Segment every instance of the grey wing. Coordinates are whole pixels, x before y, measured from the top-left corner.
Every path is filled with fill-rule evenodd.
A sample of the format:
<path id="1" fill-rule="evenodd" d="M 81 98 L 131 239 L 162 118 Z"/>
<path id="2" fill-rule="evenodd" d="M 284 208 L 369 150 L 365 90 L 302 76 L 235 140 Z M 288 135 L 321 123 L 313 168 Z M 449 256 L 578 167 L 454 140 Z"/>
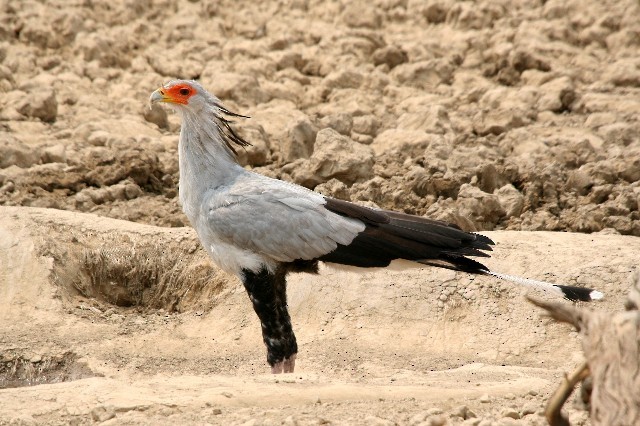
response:
<path id="1" fill-rule="evenodd" d="M 221 198 L 215 196 L 209 203 L 207 217 L 209 226 L 218 238 L 239 248 L 251 251 L 281 262 L 288 262 L 298 259 L 310 260 L 322 256 L 335 250 L 338 244 L 347 245 L 366 227 L 361 221 L 336 214 L 326 209 L 324 198 L 319 194 L 300 191 L 288 185 L 279 185 L 258 190 L 254 186 L 248 185 L 233 188 Z"/>

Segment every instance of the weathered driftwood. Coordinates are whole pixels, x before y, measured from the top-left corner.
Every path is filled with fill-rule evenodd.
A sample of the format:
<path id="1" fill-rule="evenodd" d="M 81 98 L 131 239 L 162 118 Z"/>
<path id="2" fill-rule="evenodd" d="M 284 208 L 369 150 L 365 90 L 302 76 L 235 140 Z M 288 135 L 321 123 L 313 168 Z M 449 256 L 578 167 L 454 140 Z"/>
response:
<path id="1" fill-rule="evenodd" d="M 551 317 L 558 321 L 572 324 L 580 333 L 586 360 L 575 372 L 566 377 L 547 405 L 546 416 L 551 425 L 565 426 L 570 424 L 560 411 L 576 384 L 589 377 L 591 390 L 590 399 L 590 417 L 593 425 L 640 425 L 640 273 L 624 307 L 627 311 L 616 313 L 592 311 L 564 303 L 543 301 L 529 297 L 532 303 L 547 310 Z"/>

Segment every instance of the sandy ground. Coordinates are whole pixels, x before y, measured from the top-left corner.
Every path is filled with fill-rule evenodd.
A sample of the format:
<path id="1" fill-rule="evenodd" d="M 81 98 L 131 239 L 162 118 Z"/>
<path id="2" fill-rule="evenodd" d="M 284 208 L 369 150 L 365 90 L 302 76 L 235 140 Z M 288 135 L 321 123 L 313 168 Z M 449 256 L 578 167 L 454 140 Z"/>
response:
<path id="1" fill-rule="evenodd" d="M 465 229 L 483 231 L 499 243 L 488 266 L 503 273 L 596 288 L 607 294 L 593 309 L 619 310 L 638 265 L 640 221 L 640 4 L 637 0 L 460 1 L 446 0 L 273 0 L 265 1 L 143 0 L 0 0 L 0 424 L 370 424 L 479 425 L 544 424 L 540 409 L 560 378 L 582 360 L 576 333 L 542 319 L 513 286 L 495 280 L 433 269 L 367 272 L 363 275 L 325 270 L 320 277 L 294 276 L 290 283 L 291 310 L 301 349 L 296 375 L 268 376 L 258 323 L 238 281 L 221 273 L 208 261 L 178 204 L 177 115 L 148 107 L 147 98 L 160 84 L 175 78 L 198 79 L 232 110 L 252 117 L 237 123 L 237 130 L 254 145 L 239 154 L 242 164 L 266 175 L 292 181 L 334 197 L 454 222 Z M 567 406 L 573 424 L 589 424 L 581 405 Z"/>
<path id="2" fill-rule="evenodd" d="M 4 424 L 88 424 L 98 420 L 113 424 L 402 424 L 462 424 L 469 411 L 476 416 L 463 424 L 544 424 L 540 409 L 564 372 L 572 369 L 583 359 L 576 333 L 539 317 L 539 312 L 524 300 L 520 288 L 488 278 L 429 268 L 399 272 L 383 270 L 361 274 L 325 269 L 320 276 L 294 275 L 290 282 L 290 306 L 301 349 L 295 375 L 268 375 L 257 321 L 239 281 L 224 279 L 208 310 L 169 313 L 163 309 L 121 307 L 79 295 L 75 287 L 58 285 L 56 279 L 74 267 L 71 259 L 52 255 L 52 240 L 57 247 L 89 246 L 106 235 L 114 241 L 128 235 L 128 244 L 139 248 L 135 256 L 146 257 L 145 240 L 168 247 L 178 241 L 187 248 L 194 243 L 193 231 L 146 226 L 84 214 L 37 208 L 0 208 L 1 317 L 3 333 L 0 342 L 3 364 L 0 380 L 23 386 L 1 389 L 0 421 Z M 640 240 L 631 236 L 506 231 L 486 233 L 498 243 L 493 257 L 488 262 L 493 269 L 543 279 L 593 286 L 607 293 L 604 301 L 593 305 L 594 309 L 618 310 L 628 289 L 640 246 Z M 587 415 L 571 404 L 572 419 L 582 425 Z M 86 281 L 95 286 L 101 280 L 96 276 Z M 121 242 L 114 242 L 110 249 L 117 251 Z"/>

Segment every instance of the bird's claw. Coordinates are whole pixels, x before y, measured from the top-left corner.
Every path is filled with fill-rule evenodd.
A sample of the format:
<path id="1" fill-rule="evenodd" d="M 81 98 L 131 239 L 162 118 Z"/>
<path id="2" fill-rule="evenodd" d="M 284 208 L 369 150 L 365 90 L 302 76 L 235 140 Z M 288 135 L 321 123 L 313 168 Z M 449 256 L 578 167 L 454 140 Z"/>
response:
<path id="1" fill-rule="evenodd" d="M 273 374 L 290 373 L 294 373 L 296 354 L 292 354 L 290 357 L 283 360 L 274 364 L 271 368 L 272 375 Z"/>

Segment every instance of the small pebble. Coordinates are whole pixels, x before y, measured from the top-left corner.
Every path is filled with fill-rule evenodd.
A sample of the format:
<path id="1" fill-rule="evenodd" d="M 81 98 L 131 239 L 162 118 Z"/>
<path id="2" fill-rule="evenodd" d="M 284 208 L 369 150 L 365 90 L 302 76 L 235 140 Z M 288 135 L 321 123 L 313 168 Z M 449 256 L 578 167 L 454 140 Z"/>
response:
<path id="1" fill-rule="evenodd" d="M 521 412 L 523 416 L 536 413 L 538 409 L 538 404 L 531 402 L 529 402 L 524 405 Z"/>
<path id="2" fill-rule="evenodd" d="M 510 408 L 506 408 L 501 411 L 501 415 L 502 417 L 506 417 L 514 419 L 518 419 L 521 417 L 520 416 L 519 412 L 514 409 Z"/>

